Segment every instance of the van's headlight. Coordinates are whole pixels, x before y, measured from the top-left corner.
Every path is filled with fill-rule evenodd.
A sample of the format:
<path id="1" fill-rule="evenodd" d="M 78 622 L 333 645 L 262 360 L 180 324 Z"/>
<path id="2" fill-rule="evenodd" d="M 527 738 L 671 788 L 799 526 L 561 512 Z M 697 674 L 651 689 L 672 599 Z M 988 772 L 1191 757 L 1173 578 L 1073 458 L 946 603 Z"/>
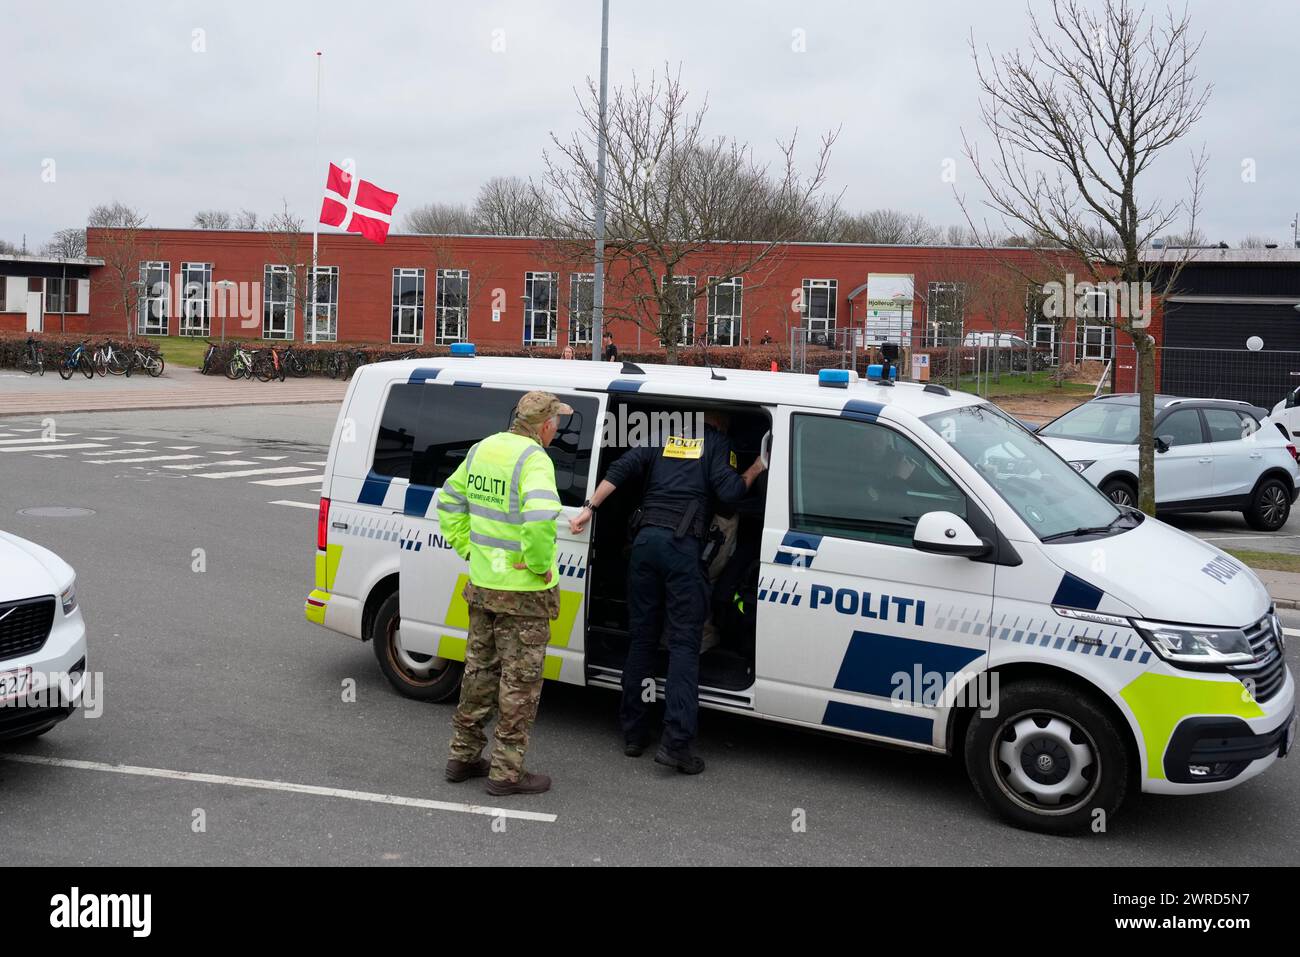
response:
<path id="1" fill-rule="evenodd" d="M 75 578 L 62 592 L 60 596 L 64 615 L 69 615 L 76 609 L 77 605 L 75 589 Z"/>
<path id="2" fill-rule="evenodd" d="M 1094 464 L 1095 460 L 1069 461 L 1070 466 L 1080 473 L 1084 472 Z"/>
<path id="3" fill-rule="evenodd" d="M 1136 621 L 1135 628 L 1161 657 L 1172 662 L 1205 665 L 1231 665 L 1251 662 L 1255 659 L 1248 640 L 1242 629 L 1189 627 L 1142 621 Z"/>

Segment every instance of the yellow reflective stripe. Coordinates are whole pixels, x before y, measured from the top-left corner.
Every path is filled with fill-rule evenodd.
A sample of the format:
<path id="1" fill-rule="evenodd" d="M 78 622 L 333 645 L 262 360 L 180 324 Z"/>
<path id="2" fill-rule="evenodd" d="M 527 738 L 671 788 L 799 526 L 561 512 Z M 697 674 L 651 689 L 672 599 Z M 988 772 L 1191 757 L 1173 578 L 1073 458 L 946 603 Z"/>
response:
<path id="1" fill-rule="evenodd" d="M 331 591 L 341 557 L 343 546 L 330 544 L 324 553 L 317 549 L 315 560 L 314 587 L 325 591 Z"/>
<path id="2" fill-rule="evenodd" d="M 1165 779 L 1163 757 L 1169 741 L 1178 723 L 1186 717 L 1228 715 L 1246 718 L 1262 717 L 1265 713 L 1238 679 L 1214 680 L 1160 674 L 1148 671 L 1120 690 L 1120 695 L 1128 704 L 1140 726 L 1145 745 L 1149 778 Z"/>
<path id="3" fill-rule="evenodd" d="M 546 655 L 543 668 L 543 678 L 550 680 L 559 680 L 563 661 L 559 656 L 551 655 Z"/>
<path id="4" fill-rule="evenodd" d="M 467 639 L 448 635 L 441 635 L 437 647 L 436 656 L 444 659 L 460 661 L 464 661 L 466 657 L 466 651 Z"/>

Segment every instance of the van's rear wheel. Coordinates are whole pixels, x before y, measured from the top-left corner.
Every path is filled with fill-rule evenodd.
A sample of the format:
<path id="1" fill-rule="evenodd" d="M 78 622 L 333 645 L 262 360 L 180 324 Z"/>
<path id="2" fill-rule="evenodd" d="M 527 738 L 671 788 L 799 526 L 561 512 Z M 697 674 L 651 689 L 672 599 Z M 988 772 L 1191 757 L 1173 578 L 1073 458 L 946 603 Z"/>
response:
<path id="1" fill-rule="evenodd" d="M 1119 730 L 1097 703 L 1070 687 L 1052 681 L 1024 681 L 1002 689 L 995 717 L 977 713 L 968 727 L 965 744 L 965 766 L 978 794 L 996 814 L 1018 827 L 1053 833 L 1106 828 L 1126 797 L 1130 772 L 1129 755 Z"/>
<path id="2" fill-rule="evenodd" d="M 371 628 L 370 639 L 381 670 L 394 688 L 404 695 L 419 700 L 436 702 L 446 700 L 457 694 L 464 665 L 460 662 L 411 652 L 402 647 L 399 640 L 400 630 L 399 594 L 395 592 L 384 601 L 376 614 Z"/>

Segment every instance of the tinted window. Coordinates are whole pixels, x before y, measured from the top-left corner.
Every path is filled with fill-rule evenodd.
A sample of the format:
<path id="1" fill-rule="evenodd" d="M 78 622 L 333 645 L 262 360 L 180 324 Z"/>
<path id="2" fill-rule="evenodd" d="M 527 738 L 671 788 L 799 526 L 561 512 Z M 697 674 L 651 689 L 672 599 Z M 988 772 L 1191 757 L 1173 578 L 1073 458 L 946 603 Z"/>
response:
<path id="1" fill-rule="evenodd" d="M 1208 427 L 1211 442 L 1238 441 L 1258 431 L 1259 423 L 1250 415 L 1230 409 L 1204 409 L 1203 413 Z"/>
<path id="2" fill-rule="evenodd" d="M 380 474 L 409 478 L 412 483 L 436 487 L 443 484 L 465 458 L 472 445 L 491 434 L 509 429 L 516 404 L 524 391 L 514 390 L 402 383 L 392 386 L 382 419 L 377 442 L 374 469 Z M 585 498 L 599 403 L 594 397 L 566 396 L 564 400 L 574 408 L 574 414 L 561 418 L 559 431 L 547 451 L 555 466 L 557 489 L 564 505 L 580 506 Z"/>
<path id="3" fill-rule="evenodd" d="M 1193 409 L 1181 409 L 1173 412 L 1160 423 L 1156 430 L 1158 435 L 1165 438 L 1171 446 L 1179 446 L 1195 444 L 1204 442 L 1199 413 Z"/>
<path id="4" fill-rule="evenodd" d="M 793 418 L 793 468 L 791 498 L 792 525 L 797 529 L 840 537 L 898 545 L 910 545 L 917 521 L 927 511 L 949 511 L 965 518 L 967 506 L 965 496 L 917 445 L 894 431 L 879 425 L 847 419 L 800 415 Z"/>

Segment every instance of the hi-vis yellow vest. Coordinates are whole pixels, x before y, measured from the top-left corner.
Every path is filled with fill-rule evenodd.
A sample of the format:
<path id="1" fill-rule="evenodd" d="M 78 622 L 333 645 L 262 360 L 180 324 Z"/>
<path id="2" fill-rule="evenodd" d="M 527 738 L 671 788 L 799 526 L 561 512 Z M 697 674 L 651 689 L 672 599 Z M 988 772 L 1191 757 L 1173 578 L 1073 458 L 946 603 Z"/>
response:
<path id="1" fill-rule="evenodd" d="M 437 509 L 443 538 L 470 564 L 470 580 L 478 587 L 508 591 L 533 591 L 555 586 L 559 574 L 556 565 L 556 520 L 561 508 L 551 459 L 534 439 L 508 432 L 491 435 L 472 447 L 465 459 L 439 490 Z M 549 584 L 542 579 L 548 569 L 552 572 Z M 519 561 L 528 565 L 526 569 L 513 568 Z"/>

